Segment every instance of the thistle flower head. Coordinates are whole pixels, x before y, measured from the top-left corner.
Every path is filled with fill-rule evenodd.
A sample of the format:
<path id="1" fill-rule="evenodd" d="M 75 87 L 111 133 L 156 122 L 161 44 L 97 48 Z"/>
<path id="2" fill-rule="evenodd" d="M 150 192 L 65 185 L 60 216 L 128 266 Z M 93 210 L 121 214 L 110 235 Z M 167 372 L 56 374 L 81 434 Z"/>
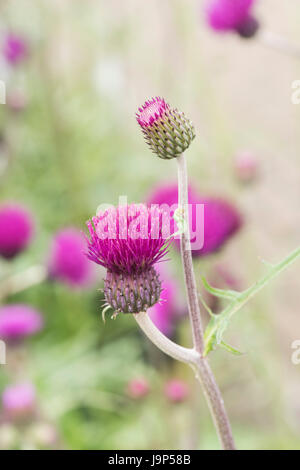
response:
<path id="1" fill-rule="evenodd" d="M 249 38 L 255 34 L 258 28 L 258 23 L 251 13 L 255 0 L 208 0 L 206 8 L 207 20 L 212 29 L 218 32 L 223 32 L 233 30 L 239 33 L 242 37 Z"/>
<path id="2" fill-rule="evenodd" d="M 16 65 L 23 61 L 26 57 L 28 53 L 28 49 L 27 44 L 23 38 L 15 34 L 10 33 L 6 36 L 3 47 L 3 53 L 6 60 L 10 65 Z"/>
<path id="3" fill-rule="evenodd" d="M 169 233 L 168 228 L 164 229 L 163 212 L 155 207 L 150 209 L 142 204 L 132 204 L 128 206 L 111 207 L 107 210 L 100 212 L 87 223 L 90 236 L 87 240 L 88 246 L 88 258 L 107 269 L 104 292 L 107 303 L 117 312 L 130 313 L 136 313 L 144 311 L 159 301 L 161 290 L 161 284 L 154 265 L 164 257 L 168 249 L 167 237 Z"/>
<path id="4" fill-rule="evenodd" d="M 36 399 L 35 390 L 32 384 L 28 383 L 13 385 L 5 388 L 2 395 L 2 406 L 4 413 L 7 418 L 14 419 L 21 419 L 28 418 L 32 413 L 34 409 Z"/>
<path id="5" fill-rule="evenodd" d="M 91 240 L 88 240 L 88 258 L 112 272 L 128 274 L 137 274 L 150 268 L 156 263 L 163 258 L 167 251 L 166 240 L 167 231 L 164 230 L 163 219 L 163 212 L 156 207 L 148 208 L 143 204 L 133 204 L 126 206 L 112 207 L 103 212 L 100 212 L 87 223 Z"/>
<path id="6" fill-rule="evenodd" d="M 36 333 L 42 329 L 43 323 L 40 313 L 29 306 L 21 304 L 8 304 L 0 307 L 0 338 L 5 340 L 12 341 L 20 340 L 28 336 L 30 336 Z"/>
<path id="7" fill-rule="evenodd" d="M 7 259 L 10 259 L 14 257 L 25 249 L 31 240 L 33 233 L 33 223 L 32 218 L 28 211 L 16 204 L 5 204 L 0 207 L 0 255 Z"/>
<path id="8" fill-rule="evenodd" d="M 93 280 L 93 274 L 90 263 L 88 261 L 84 253 L 85 249 L 85 244 L 84 239 L 80 231 L 75 228 L 68 228 L 60 231 L 54 237 L 51 250 L 49 264 L 49 274 L 51 278 L 66 284 L 71 287 L 88 287 Z"/>
<path id="9" fill-rule="evenodd" d="M 141 127 L 144 136 L 147 143 L 155 154 L 162 159 L 169 159 L 176 158 L 186 150 L 195 136 L 194 128 L 190 120 L 185 117 L 184 113 L 180 112 L 176 109 L 172 109 L 163 98 L 157 97 L 146 101 L 144 105 L 137 110 L 136 117 L 137 121 Z"/>

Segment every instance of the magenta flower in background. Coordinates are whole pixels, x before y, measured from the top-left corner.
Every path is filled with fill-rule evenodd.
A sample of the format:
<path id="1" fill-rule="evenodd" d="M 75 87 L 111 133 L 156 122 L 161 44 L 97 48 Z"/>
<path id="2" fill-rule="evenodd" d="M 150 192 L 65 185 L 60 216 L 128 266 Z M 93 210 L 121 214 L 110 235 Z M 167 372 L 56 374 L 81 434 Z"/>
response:
<path id="1" fill-rule="evenodd" d="M 24 304 L 8 304 L 0 307 L 0 338 L 9 341 L 16 341 L 32 335 L 40 331 L 43 326 L 43 322 L 41 314 L 31 307 Z"/>
<path id="2" fill-rule="evenodd" d="M 6 60 L 9 64 L 14 66 L 19 64 L 21 62 L 27 57 L 28 53 L 28 46 L 24 38 L 16 34 L 10 33 L 5 37 L 3 47 L 3 53 Z"/>
<path id="3" fill-rule="evenodd" d="M 169 234 L 169 226 L 164 234 L 163 212 L 156 208 L 152 210 L 141 204 L 133 204 L 126 206 L 112 207 L 92 218 L 87 224 L 91 238 L 87 238 L 88 251 L 87 255 L 89 259 L 107 269 L 104 291 L 106 301 L 116 312 L 131 313 L 137 313 L 145 311 L 159 301 L 161 292 L 161 283 L 157 272 L 153 266 L 167 254 L 168 246 L 166 239 Z"/>
<path id="4" fill-rule="evenodd" d="M 179 403 L 185 401 L 189 394 L 189 388 L 187 384 L 182 380 L 177 379 L 173 379 L 173 380 L 168 381 L 165 386 L 164 391 L 166 397 L 170 402 L 175 403 Z"/>
<path id="5" fill-rule="evenodd" d="M 7 259 L 10 259 L 16 256 L 26 248 L 31 240 L 33 235 L 33 220 L 31 214 L 26 209 L 19 205 L 15 204 L 5 204 L 0 207 L 0 255 Z"/>
<path id="6" fill-rule="evenodd" d="M 175 282 L 169 279 L 165 279 L 162 283 L 162 291 L 160 301 L 148 310 L 148 314 L 153 322 L 161 332 L 167 336 L 172 336 L 175 326 L 179 316 L 177 301 L 176 302 L 178 287 Z"/>
<path id="7" fill-rule="evenodd" d="M 218 32 L 235 31 L 244 37 L 252 37 L 256 32 L 258 28 L 258 22 L 252 15 L 252 11 L 255 0 L 208 0 L 206 4 L 206 14 L 208 23 L 212 29 Z"/>
<path id="8" fill-rule="evenodd" d="M 86 248 L 83 235 L 77 228 L 67 228 L 60 231 L 55 235 L 50 253 L 49 266 L 49 274 L 50 278 L 63 282 L 72 287 L 87 287 L 94 281 L 94 273 L 90 264 L 85 255 L 85 248 Z"/>
<path id="9" fill-rule="evenodd" d="M 35 407 L 36 401 L 36 396 L 35 389 L 33 385 L 29 383 L 24 383 L 6 387 L 3 392 L 2 397 L 2 406 L 4 413 L 7 418 L 13 419 L 28 418 L 33 412 Z"/>
<path id="10" fill-rule="evenodd" d="M 6 103 L 9 109 L 14 112 L 18 113 L 24 111 L 24 110 L 27 106 L 28 102 L 26 95 L 20 90 L 16 89 L 9 93 L 6 98 Z"/>
<path id="11" fill-rule="evenodd" d="M 258 174 L 258 163 L 257 159 L 253 153 L 248 151 L 244 151 L 239 153 L 236 157 L 235 162 L 235 170 L 237 178 L 240 182 L 244 183 L 248 183 L 254 181 Z"/>
<path id="12" fill-rule="evenodd" d="M 149 393 L 150 389 L 149 383 L 145 378 L 141 377 L 140 378 L 136 378 L 129 381 L 127 385 L 127 393 L 131 398 L 136 399 L 140 399 L 145 397 Z"/>
<path id="13" fill-rule="evenodd" d="M 202 248 L 198 249 L 192 249 L 193 257 L 206 255 L 218 251 L 240 228 L 242 224 L 241 217 L 236 208 L 230 203 L 222 198 L 212 197 L 206 197 L 198 195 L 192 187 L 189 187 L 190 221 L 191 243 L 198 236 L 197 233 L 193 234 L 193 230 L 197 232 L 196 228 L 200 226 L 196 221 L 197 214 L 196 204 L 204 204 L 204 243 Z M 171 184 L 162 184 L 155 189 L 150 195 L 147 200 L 148 204 L 159 204 L 157 205 L 167 204 L 175 209 L 177 208 L 178 191 L 177 184 Z M 181 243 L 176 238 L 174 241 L 176 247 L 179 248 Z M 175 223 L 173 221 L 172 230 L 175 231 Z"/>

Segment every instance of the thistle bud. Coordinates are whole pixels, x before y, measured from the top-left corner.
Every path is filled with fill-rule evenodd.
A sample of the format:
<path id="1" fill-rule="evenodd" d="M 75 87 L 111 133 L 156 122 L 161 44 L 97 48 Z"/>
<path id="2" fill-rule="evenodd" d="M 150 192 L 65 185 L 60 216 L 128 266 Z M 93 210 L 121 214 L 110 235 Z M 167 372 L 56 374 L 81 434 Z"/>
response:
<path id="1" fill-rule="evenodd" d="M 163 159 L 171 159 L 180 156 L 189 146 L 192 141 L 195 137 L 194 127 L 190 120 L 181 112 L 176 109 L 172 109 L 162 98 L 157 97 L 145 102 L 136 115 L 137 121 L 141 127 L 146 141 L 154 153 L 159 157 Z"/>

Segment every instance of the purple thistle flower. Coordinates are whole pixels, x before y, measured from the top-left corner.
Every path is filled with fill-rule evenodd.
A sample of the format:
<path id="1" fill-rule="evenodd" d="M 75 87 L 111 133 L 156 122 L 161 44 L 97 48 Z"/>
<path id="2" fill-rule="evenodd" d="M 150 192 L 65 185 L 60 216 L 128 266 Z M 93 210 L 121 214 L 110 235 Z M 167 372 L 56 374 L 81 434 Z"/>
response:
<path id="1" fill-rule="evenodd" d="M 92 218 L 87 224 L 89 231 L 90 239 L 87 238 L 88 248 L 87 256 L 91 260 L 107 269 L 104 292 L 107 303 L 117 312 L 130 313 L 136 313 L 146 310 L 160 300 L 161 284 L 158 274 L 154 268 L 154 264 L 160 261 L 167 254 L 168 246 L 166 239 L 169 234 L 169 226 L 164 229 L 163 212 L 156 208 L 150 209 L 142 204 L 132 204 L 127 206 L 112 207 Z"/>
<path id="2" fill-rule="evenodd" d="M 205 197 L 198 195 L 192 187 L 189 187 L 190 222 L 191 242 L 195 240 L 192 234 L 193 228 L 198 227 L 196 220 L 197 215 L 196 204 L 204 204 L 204 230 L 204 243 L 202 248 L 198 249 L 192 249 L 192 253 L 193 257 L 206 255 L 217 251 L 240 229 L 242 222 L 240 215 L 234 206 L 224 199 L 215 197 Z M 162 184 L 153 191 L 148 200 L 148 205 L 156 204 L 161 205 L 166 204 L 170 207 L 177 208 L 178 192 L 177 184 Z M 179 250 L 180 245 L 179 240 L 175 239 L 174 242 Z M 174 221 L 170 229 L 175 232 Z M 197 232 L 194 237 L 198 237 Z"/>
<path id="3" fill-rule="evenodd" d="M 14 257 L 24 250 L 28 246 L 33 234 L 33 222 L 31 214 L 29 212 L 19 205 L 13 204 L 5 204 L 0 207 L 0 255 L 7 259 L 10 259 Z"/>
<path id="4" fill-rule="evenodd" d="M 60 231 L 54 237 L 49 260 L 49 274 L 50 278 L 63 282 L 72 287 L 88 287 L 93 281 L 93 270 L 85 255 L 85 245 L 84 238 L 81 232 L 75 228 L 67 228 Z"/>
<path id="5" fill-rule="evenodd" d="M 24 39 L 20 36 L 11 33 L 6 36 L 3 47 L 3 53 L 6 60 L 9 64 L 14 66 L 19 64 L 21 62 L 27 57 L 28 53 L 28 48 L 27 44 Z"/>
<path id="6" fill-rule="evenodd" d="M 157 156 L 163 159 L 171 159 L 179 156 L 188 148 L 195 136 L 194 128 L 190 120 L 185 117 L 184 113 L 180 112 L 176 109 L 172 109 L 163 98 L 157 97 L 147 101 L 144 105 L 138 109 L 138 113 L 136 113 L 136 118 L 138 123 L 141 127 L 146 142 Z"/>
<path id="7" fill-rule="evenodd" d="M 30 336 L 40 331 L 43 325 L 41 314 L 29 306 L 22 304 L 8 304 L 0 307 L 0 338 L 5 340 L 12 341 L 20 340 L 28 336 Z"/>
<path id="8" fill-rule="evenodd" d="M 217 32 L 236 31 L 243 37 L 248 38 L 252 37 L 256 32 L 259 26 L 257 20 L 253 17 L 251 13 L 255 0 L 208 0 L 206 7 L 206 12 L 208 24 Z"/>
<path id="9" fill-rule="evenodd" d="M 22 419 L 27 418 L 33 413 L 35 406 L 36 398 L 35 389 L 33 385 L 29 383 L 24 383 L 6 387 L 3 392 L 2 397 L 2 406 L 4 413 L 7 418 L 14 419 Z"/>

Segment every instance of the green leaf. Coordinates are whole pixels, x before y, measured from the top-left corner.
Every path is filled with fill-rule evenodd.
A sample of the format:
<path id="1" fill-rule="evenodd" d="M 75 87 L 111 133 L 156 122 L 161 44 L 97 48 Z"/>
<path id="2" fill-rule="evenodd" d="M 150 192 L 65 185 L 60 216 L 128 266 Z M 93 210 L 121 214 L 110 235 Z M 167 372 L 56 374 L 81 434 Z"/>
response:
<path id="1" fill-rule="evenodd" d="M 222 348 L 234 355 L 239 356 L 243 355 L 244 353 L 241 352 L 231 346 L 223 341 L 221 341 L 220 346 Z"/>
<path id="2" fill-rule="evenodd" d="M 198 293 L 198 295 L 204 307 L 211 317 L 214 317 L 215 315 L 211 309 L 206 302 L 204 298 L 201 293 Z"/>
<path id="3" fill-rule="evenodd" d="M 228 291 L 222 291 L 223 290 L 211 288 L 205 280 L 204 285 L 208 285 L 208 290 L 212 293 L 217 291 L 222 293 L 223 297 L 231 300 L 226 308 L 219 314 L 212 317 L 206 328 L 204 335 L 205 344 L 204 355 L 206 355 L 217 347 L 222 345 L 223 335 L 233 315 L 238 311 L 255 295 L 272 280 L 288 267 L 290 265 L 300 257 L 300 246 L 280 262 L 270 267 L 268 272 L 262 279 L 258 281 L 246 290 L 240 293 L 236 293 L 233 291 L 229 291 L 232 294 L 228 296 Z M 227 297 L 224 296 L 224 292 L 226 292 Z"/>
<path id="4" fill-rule="evenodd" d="M 229 300 L 237 299 L 240 293 L 236 291 L 232 290 L 228 290 L 216 288 L 212 287 L 204 277 L 202 277 L 202 281 L 204 285 L 205 289 L 213 295 L 217 297 Z"/>

